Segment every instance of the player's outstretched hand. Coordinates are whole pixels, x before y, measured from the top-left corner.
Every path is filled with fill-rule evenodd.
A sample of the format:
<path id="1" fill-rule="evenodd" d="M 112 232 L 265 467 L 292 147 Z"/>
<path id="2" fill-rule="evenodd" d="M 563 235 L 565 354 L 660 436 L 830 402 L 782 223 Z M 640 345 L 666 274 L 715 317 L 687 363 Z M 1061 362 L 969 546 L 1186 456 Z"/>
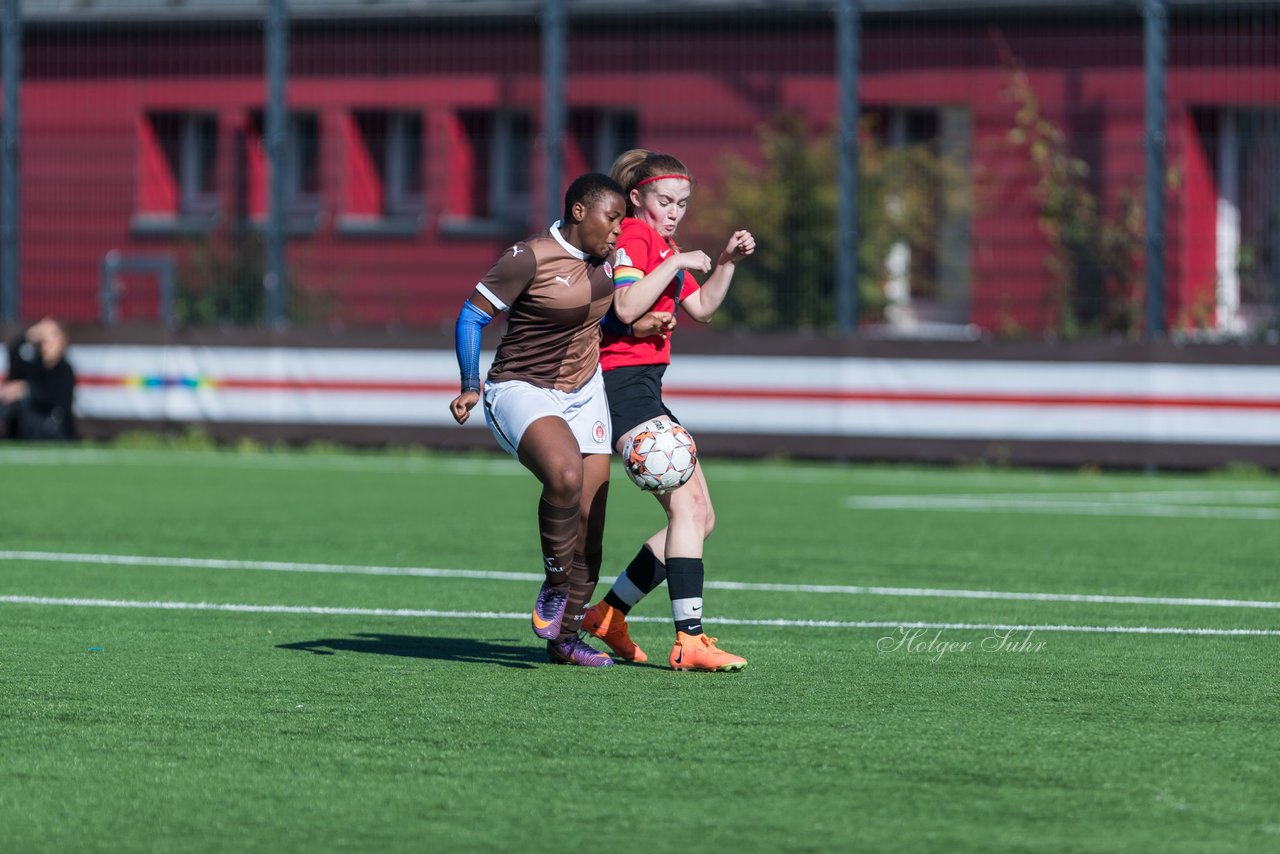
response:
<path id="1" fill-rule="evenodd" d="M 479 394 L 474 391 L 465 391 L 455 398 L 450 405 L 450 411 L 456 422 L 461 425 L 465 423 L 468 419 L 471 411 L 477 404 L 479 400 Z"/>
<path id="2" fill-rule="evenodd" d="M 641 338 L 657 335 L 667 339 L 676 325 L 676 318 L 674 312 L 658 311 L 650 311 L 637 320 L 632 326 L 632 333 L 634 337 Z"/>
<path id="3" fill-rule="evenodd" d="M 755 238 L 748 230 L 739 230 L 732 235 L 720 257 L 719 262 L 721 264 L 736 262 L 754 253 L 756 247 Z"/>

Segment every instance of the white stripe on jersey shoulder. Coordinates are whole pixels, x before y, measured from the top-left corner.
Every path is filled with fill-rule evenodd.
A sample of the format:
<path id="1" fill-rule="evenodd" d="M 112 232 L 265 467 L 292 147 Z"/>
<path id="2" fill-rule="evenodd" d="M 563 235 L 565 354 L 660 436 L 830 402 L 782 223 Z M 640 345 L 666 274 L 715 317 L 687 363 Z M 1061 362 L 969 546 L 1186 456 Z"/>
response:
<path id="1" fill-rule="evenodd" d="M 550 228 L 550 233 L 564 249 L 580 260 L 587 260 L 587 254 L 568 243 L 561 235 L 560 230 L 561 221 L 557 220 Z"/>
<path id="2" fill-rule="evenodd" d="M 509 310 L 509 306 L 499 298 L 489 289 L 483 283 L 478 282 L 475 289 L 480 293 L 499 311 L 505 311 Z"/>

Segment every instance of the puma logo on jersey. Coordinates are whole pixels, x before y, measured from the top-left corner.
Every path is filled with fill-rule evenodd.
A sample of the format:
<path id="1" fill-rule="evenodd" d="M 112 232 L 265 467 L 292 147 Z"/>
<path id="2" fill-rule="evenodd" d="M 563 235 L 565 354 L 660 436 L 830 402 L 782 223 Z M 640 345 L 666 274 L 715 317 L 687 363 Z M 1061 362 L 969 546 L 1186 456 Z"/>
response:
<path id="1" fill-rule="evenodd" d="M 558 275 L 554 277 L 557 281 L 561 281 L 567 286 L 571 286 L 571 282 L 570 277 L 560 276 Z"/>
<path id="2" fill-rule="evenodd" d="M 511 249 L 513 257 L 518 256 L 523 250 L 517 245 L 512 245 Z"/>

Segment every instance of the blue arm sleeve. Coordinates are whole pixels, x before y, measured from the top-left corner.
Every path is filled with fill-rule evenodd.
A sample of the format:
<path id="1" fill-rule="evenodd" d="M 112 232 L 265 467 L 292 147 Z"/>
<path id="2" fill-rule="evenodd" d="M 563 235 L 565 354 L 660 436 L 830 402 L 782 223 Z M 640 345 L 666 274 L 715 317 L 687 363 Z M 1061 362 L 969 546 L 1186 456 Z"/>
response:
<path id="1" fill-rule="evenodd" d="M 460 370 L 462 391 L 480 391 L 479 358 L 482 330 L 493 318 L 467 300 L 463 306 L 455 324 L 455 348 Z"/>

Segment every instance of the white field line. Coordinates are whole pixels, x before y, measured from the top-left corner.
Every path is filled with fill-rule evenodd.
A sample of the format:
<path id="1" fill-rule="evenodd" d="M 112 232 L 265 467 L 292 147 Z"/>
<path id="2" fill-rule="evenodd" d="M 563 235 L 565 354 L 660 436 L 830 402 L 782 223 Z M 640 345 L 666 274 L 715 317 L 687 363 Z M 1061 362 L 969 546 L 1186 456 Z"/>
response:
<path id="1" fill-rule="evenodd" d="M 435 568 L 378 566 L 121 555 L 42 552 L 37 551 L 0 551 L 0 561 L 20 561 L 158 567 L 421 577 L 528 582 L 541 582 L 544 576 L 540 573 L 526 573 Z M 1111 595 L 871 586 L 759 583 L 707 580 L 706 589 L 784 593 L 815 593 L 872 596 L 1030 601 L 1270 609 L 1280 609 L 1280 601 Z M 612 583 L 612 578 L 602 576 L 601 583 Z"/>
<path id="2" fill-rule="evenodd" d="M 1269 520 L 1280 520 L 1280 507 L 1259 507 L 1238 505 L 1280 502 L 1280 492 L 1264 490 L 1230 491 L 1138 492 L 1132 493 L 992 494 L 848 496 L 844 502 L 846 508 L 867 510 L 932 510 L 974 512 L 1003 512 L 1044 514 Z M 1232 502 L 1238 506 L 1224 506 L 1213 501 Z"/>
<path id="3" fill-rule="evenodd" d="M 1123 503 L 1146 503 L 1155 502 L 1171 504 L 1212 502 L 1216 500 L 1240 504 L 1280 504 L 1280 489 L 1272 490 L 1249 489 L 1215 490 L 1195 490 L 1087 492 L 983 493 L 965 497 L 973 497 L 1021 500 L 1027 498 L 1043 498 L 1053 500 L 1071 501 L 1077 499 Z M 933 494 L 945 498 L 954 496 Z"/>
<path id="4" fill-rule="evenodd" d="M 416 567 L 405 567 L 282 562 L 102 554 L 58 553 L 34 551 L 0 551 L 0 561 L 26 561 L 107 565 L 234 570 L 246 570 L 338 574 L 402 576 L 514 581 L 543 581 L 544 575 L 540 573 L 526 573 Z"/>
<path id="5" fill-rule="evenodd" d="M 87 607 L 183 611 L 203 611 L 262 614 L 292 614 L 332 616 L 397 617 L 450 619 L 529 620 L 529 615 L 523 612 L 449 611 L 423 609 L 392 609 L 164 601 L 119 600 L 80 598 L 61 598 L 3 595 L 0 604 L 33 605 L 51 607 Z M 924 629 L 1122 634 L 1141 634 L 1230 637 L 1243 636 L 1280 637 L 1280 629 L 1202 628 L 1195 627 L 969 623 L 763 619 L 744 619 L 716 617 L 713 622 L 724 625 L 794 628 L 870 629 Z M 669 619 L 658 617 L 632 617 L 631 622 L 668 623 Z"/>

